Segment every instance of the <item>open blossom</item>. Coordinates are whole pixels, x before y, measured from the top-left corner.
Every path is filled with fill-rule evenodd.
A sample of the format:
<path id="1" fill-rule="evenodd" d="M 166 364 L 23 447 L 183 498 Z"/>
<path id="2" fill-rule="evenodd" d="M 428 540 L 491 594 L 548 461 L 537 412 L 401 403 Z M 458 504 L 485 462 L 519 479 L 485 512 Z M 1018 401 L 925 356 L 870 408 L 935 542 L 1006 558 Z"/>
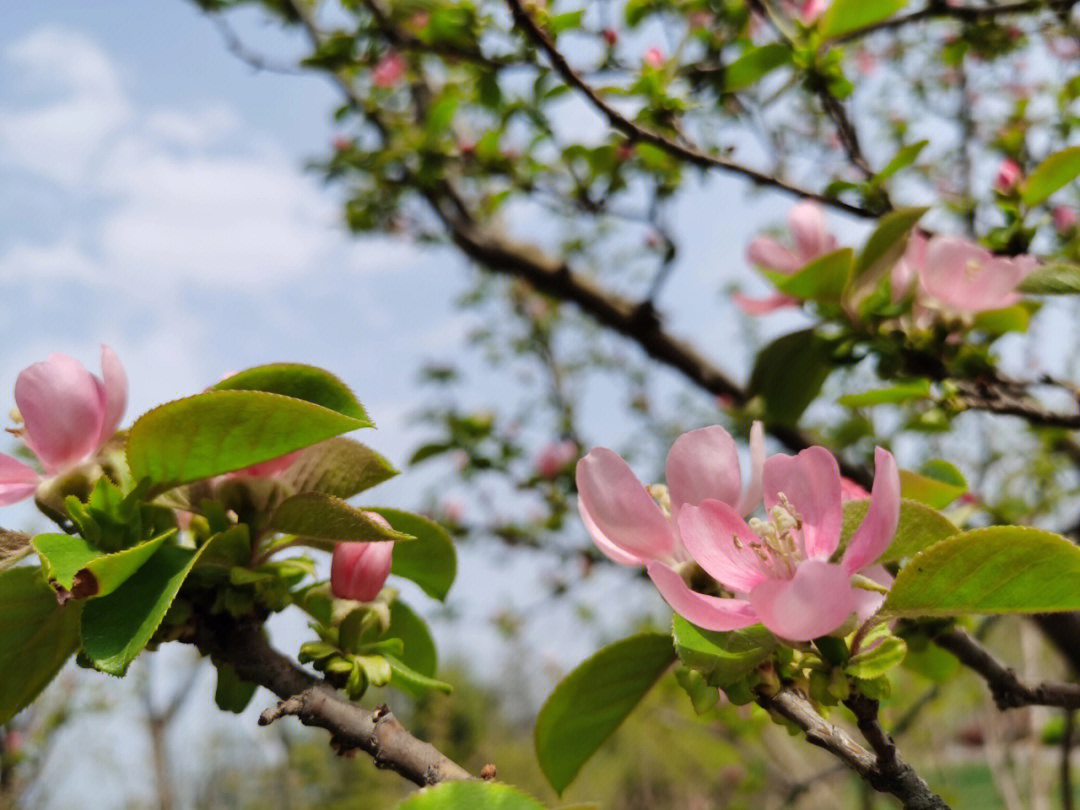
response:
<path id="1" fill-rule="evenodd" d="M 761 502 L 761 473 L 764 460 L 764 439 L 761 423 L 753 423 L 750 440 L 752 471 L 750 482 L 744 492 L 738 452 L 734 441 L 724 428 L 713 426 L 689 432 L 679 437 L 669 451 L 665 469 L 667 488 L 645 488 L 619 454 L 605 448 L 595 448 L 577 463 L 576 474 L 580 511 L 584 524 L 597 547 L 612 560 L 622 565 L 642 565 L 655 561 L 675 566 L 691 559 L 680 538 L 678 517 L 684 509 L 710 499 L 725 503 L 739 514 L 745 515 L 753 512 Z M 657 492 L 663 507 L 652 495 Z"/>
<path id="2" fill-rule="evenodd" d="M 331 589 L 335 597 L 365 602 L 374 600 L 382 589 L 390 572 L 392 563 L 393 543 L 389 541 L 369 542 L 340 542 L 334 547 L 331 569 Z M 390 525 L 382 516 L 372 512 L 364 512 L 367 517 L 388 529 Z"/>
<path id="3" fill-rule="evenodd" d="M 116 431 L 126 407 L 128 391 L 127 377 L 115 353 L 108 346 L 102 346 L 102 378 L 92 375 L 75 358 L 62 354 L 52 354 L 49 359 L 26 368 L 16 377 L 15 400 L 23 425 L 17 433 L 41 463 L 46 473 L 51 476 L 63 473 L 94 457 Z M 31 496 L 42 479 L 34 469 L 11 457 L 0 453 L 0 505 L 11 504 Z"/>
<path id="4" fill-rule="evenodd" d="M 995 255 L 981 245 L 960 237 L 936 236 L 927 240 L 916 234 L 909 244 L 908 250 L 901 261 L 917 279 L 916 302 L 922 305 L 958 313 L 976 313 L 1011 306 L 1021 299 L 1016 286 L 1037 268 L 1037 259 L 1032 256 L 1003 257 Z M 894 270 L 894 284 L 898 274 Z"/>
<path id="5" fill-rule="evenodd" d="M 780 638 L 804 642 L 833 632 L 843 626 L 853 614 L 866 619 L 881 605 L 881 594 L 854 586 L 855 575 L 883 584 L 889 581 L 887 572 L 875 563 L 893 539 L 899 518 L 900 488 L 898 471 L 892 455 L 879 447 L 875 454 L 876 471 L 868 510 L 839 562 L 830 562 L 841 541 L 843 485 L 835 457 L 822 447 L 811 447 L 794 456 L 776 455 L 764 461 L 763 482 L 766 519 L 751 518 L 748 523 L 726 503 L 709 499 L 696 506 L 687 506 L 678 515 L 679 532 L 686 549 L 703 570 L 735 596 L 727 598 L 692 591 L 675 568 L 658 560 L 647 565 L 650 577 L 675 611 L 695 624 L 710 630 L 728 631 L 760 622 Z"/>
<path id="6" fill-rule="evenodd" d="M 806 199 L 792 207 L 787 216 L 787 222 L 794 244 L 792 248 L 771 237 L 761 236 L 754 239 L 747 248 L 746 257 L 750 263 L 765 269 L 789 275 L 793 274 L 815 259 L 835 249 L 837 241 L 828 228 L 824 213 L 818 203 Z M 763 299 L 753 299 L 740 295 L 732 296 L 735 303 L 749 315 L 765 314 L 776 309 L 799 305 L 799 300 L 781 292 Z"/>

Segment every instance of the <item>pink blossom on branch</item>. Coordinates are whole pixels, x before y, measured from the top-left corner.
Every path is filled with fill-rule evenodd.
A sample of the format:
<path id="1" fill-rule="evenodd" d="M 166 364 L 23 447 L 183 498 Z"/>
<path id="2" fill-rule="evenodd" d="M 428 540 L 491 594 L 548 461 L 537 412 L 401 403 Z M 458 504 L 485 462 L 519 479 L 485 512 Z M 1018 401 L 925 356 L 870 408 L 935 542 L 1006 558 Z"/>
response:
<path id="1" fill-rule="evenodd" d="M 1076 226 L 1078 221 L 1078 216 L 1076 210 L 1070 206 L 1062 205 L 1058 205 L 1053 209 L 1052 214 L 1054 226 L 1060 236 L 1067 236 Z"/>
<path id="2" fill-rule="evenodd" d="M 879 447 L 875 452 L 876 473 L 868 510 L 838 564 L 830 561 L 840 544 L 843 489 L 837 461 L 825 448 L 811 447 L 794 456 L 775 455 L 764 463 L 763 484 L 767 519 L 744 520 L 727 504 L 711 499 L 682 510 L 678 516 L 679 531 L 686 549 L 701 568 L 735 596 L 713 596 L 690 590 L 678 571 L 659 560 L 647 565 L 650 577 L 673 609 L 690 621 L 706 629 L 726 631 L 761 622 L 778 637 L 796 641 L 807 641 L 839 630 L 853 614 L 865 620 L 881 605 L 882 594 L 854 586 L 855 575 L 883 584 L 888 582 L 888 573 L 875 563 L 894 537 L 899 516 L 900 488 L 898 471 L 892 455 Z"/>
<path id="3" fill-rule="evenodd" d="M 652 68 L 657 69 L 661 68 L 664 64 L 665 60 L 664 56 L 660 49 L 656 47 L 650 47 L 645 52 L 643 56 L 643 60 L 645 64 Z"/>
<path id="4" fill-rule="evenodd" d="M 404 57 L 396 51 L 389 53 L 382 57 L 372 70 L 372 84 L 381 89 L 390 89 L 398 85 L 404 75 L 406 67 Z"/>
<path id="5" fill-rule="evenodd" d="M 975 313 L 1007 307 L 1017 303 L 1022 297 L 1015 287 L 1037 268 L 1037 259 L 1032 256 L 1003 257 L 997 256 L 978 244 L 960 237 L 936 236 L 927 241 L 924 255 L 914 258 L 919 285 L 917 296 L 925 305 L 958 313 Z"/>
<path id="6" fill-rule="evenodd" d="M 760 423 L 753 423 L 750 440 L 752 467 L 750 481 L 744 491 L 738 452 L 732 437 L 720 426 L 707 427 L 681 435 L 670 449 L 666 463 L 667 488 L 645 488 L 622 458 L 607 448 L 595 448 L 577 463 L 576 474 L 581 517 L 595 544 L 607 557 L 622 565 L 643 565 L 655 560 L 676 566 L 691 559 L 681 541 L 677 519 L 682 509 L 709 499 L 720 501 L 744 515 L 752 513 L 761 502 L 761 477 L 765 454 L 763 430 Z M 653 497 L 653 491 L 659 495 L 663 506 Z"/>
<path id="7" fill-rule="evenodd" d="M 555 479 L 577 459 L 578 453 L 578 446 L 574 441 L 568 439 L 549 444 L 543 448 L 537 458 L 535 463 L 537 474 L 542 478 L 549 480 Z"/>
<path id="8" fill-rule="evenodd" d="M 115 353 L 110 347 L 102 346 L 102 378 L 92 375 L 75 358 L 62 354 L 52 354 L 49 359 L 26 368 L 16 377 L 15 400 L 23 425 L 16 432 L 39 460 L 48 475 L 56 475 L 67 471 L 94 457 L 115 433 L 126 408 L 128 389 L 127 377 Z M 32 495 L 41 478 L 36 471 L 16 459 L 0 454 L 0 505 L 12 504 Z"/>
<path id="9" fill-rule="evenodd" d="M 1010 158 L 1005 158 L 999 166 L 995 180 L 995 189 L 1001 193 L 1008 193 L 1014 189 L 1021 178 L 1022 174 L 1022 170 L 1019 164 L 1014 160 Z"/>
<path id="10" fill-rule="evenodd" d="M 373 542 L 340 542 L 334 547 L 331 569 L 331 590 L 337 598 L 366 602 L 374 600 L 382 589 L 390 572 L 392 563 L 393 541 L 377 541 Z M 364 512 L 367 517 L 388 529 L 391 525 L 380 515 L 373 512 Z"/>

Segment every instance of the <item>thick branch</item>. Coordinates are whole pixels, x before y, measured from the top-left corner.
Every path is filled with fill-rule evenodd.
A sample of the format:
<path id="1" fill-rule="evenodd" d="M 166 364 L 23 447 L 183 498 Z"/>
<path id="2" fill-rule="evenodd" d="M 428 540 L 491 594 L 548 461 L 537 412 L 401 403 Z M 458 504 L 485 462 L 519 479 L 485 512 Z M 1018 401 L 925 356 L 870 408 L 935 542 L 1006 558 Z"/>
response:
<path id="1" fill-rule="evenodd" d="M 1074 709 L 1080 708 L 1080 685 L 1068 684 L 1043 683 L 1032 686 L 1021 681 L 1015 672 L 994 658 L 991 652 L 962 628 L 954 628 L 935 637 L 933 642 L 955 656 L 964 664 L 985 680 L 998 707 L 1002 710 L 1032 705 L 1040 705 Z"/>
<path id="2" fill-rule="evenodd" d="M 1073 429 L 1080 429 L 1080 413 L 1066 413 L 1046 409 L 1029 395 L 1025 384 L 1006 380 L 984 380 L 956 381 L 957 394 L 953 397 L 955 402 L 967 409 L 980 410 L 998 414 L 1019 416 L 1032 425 Z"/>
<path id="3" fill-rule="evenodd" d="M 795 691 L 785 688 L 772 697 L 760 696 L 757 702 L 765 709 L 774 711 L 803 730 L 808 742 L 824 749 L 838 758 L 854 771 L 877 791 L 891 794 L 900 800 L 905 810 L 948 810 L 948 805 L 928 787 L 924 780 L 900 759 L 892 742 L 881 730 L 876 718 L 876 703 L 865 699 L 849 701 L 849 708 L 853 703 L 860 729 L 875 750 L 874 754 L 862 747 L 843 729 L 825 720 L 805 697 Z"/>
<path id="4" fill-rule="evenodd" d="M 535 21 L 524 7 L 521 0 L 506 0 L 518 26 L 543 50 L 555 71 L 571 86 L 577 89 L 597 111 L 606 117 L 612 127 L 634 141 L 649 143 L 690 164 L 708 169 L 718 169 L 743 176 L 762 186 L 775 188 L 837 208 L 858 217 L 875 218 L 879 213 L 795 185 L 775 176 L 703 151 L 693 146 L 686 145 L 631 121 L 611 106 L 573 69 L 548 35 Z"/>
<path id="5" fill-rule="evenodd" d="M 329 685 L 302 669 L 270 646 L 258 625 L 252 622 L 240 622 L 217 616 L 198 618 L 190 642 L 216 662 L 231 665 L 241 679 L 263 686 L 282 699 L 282 703 L 262 716 L 259 724 L 266 724 L 283 715 L 296 715 L 304 725 L 322 728 L 330 732 L 333 743 L 338 750 L 362 749 L 372 757 L 377 767 L 390 769 L 419 786 L 425 786 L 444 781 L 473 779 L 472 775 L 441 753 L 434 746 L 413 737 L 384 706 L 375 712 L 343 699 Z"/>

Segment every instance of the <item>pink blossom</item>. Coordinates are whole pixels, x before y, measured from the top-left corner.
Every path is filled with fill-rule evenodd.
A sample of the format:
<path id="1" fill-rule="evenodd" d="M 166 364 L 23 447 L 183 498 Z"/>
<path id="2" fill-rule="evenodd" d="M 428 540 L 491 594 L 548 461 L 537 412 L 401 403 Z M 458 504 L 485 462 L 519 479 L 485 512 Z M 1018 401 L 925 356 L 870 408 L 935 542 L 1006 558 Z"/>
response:
<path id="1" fill-rule="evenodd" d="M 870 493 L 861 485 L 845 476 L 841 476 L 841 495 L 842 501 L 855 500 L 869 497 Z"/>
<path id="2" fill-rule="evenodd" d="M 389 541 L 370 542 L 338 542 L 333 551 L 331 571 L 331 588 L 335 597 L 365 602 L 374 600 L 382 589 L 389 574 L 392 563 L 393 543 Z M 391 528 L 386 519 L 374 512 L 365 512 L 366 516 L 386 528 Z"/>
<path id="3" fill-rule="evenodd" d="M 653 68 L 658 69 L 664 65 L 665 59 L 660 49 L 656 47 L 650 47 L 645 52 L 643 56 L 644 63 Z"/>
<path id="4" fill-rule="evenodd" d="M 389 89 L 395 87 L 400 81 L 405 73 L 406 65 L 403 56 L 396 51 L 385 54 L 372 70 L 372 82 L 374 86 L 383 89 Z"/>
<path id="5" fill-rule="evenodd" d="M 619 454 L 605 448 L 595 448 L 577 463 L 576 478 L 582 520 L 597 547 L 612 560 L 622 565 L 643 565 L 655 560 L 674 566 L 690 559 L 681 541 L 677 518 L 683 509 L 709 499 L 724 503 L 742 515 L 750 514 L 761 502 L 761 474 L 765 451 L 762 425 L 755 422 L 751 430 L 750 443 L 752 470 L 749 483 L 744 492 L 737 448 L 733 439 L 722 427 L 712 426 L 689 432 L 679 437 L 669 450 L 665 469 L 667 488 L 645 488 Z M 656 492 L 663 504 L 653 498 Z"/>
<path id="6" fill-rule="evenodd" d="M 808 25 L 814 22 L 828 8 L 829 0 L 806 0 L 801 5 L 799 12 L 799 17 L 804 23 Z"/>
<path id="7" fill-rule="evenodd" d="M 466 510 L 464 502 L 460 498 L 450 497 L 443 501 L 441 508 L 444 518 L 451 523 L 456 524 L 460 524 L 465 516 Z"/>
<path id="8" fill-rule="evenodd" d="M 229 476 L 257 477 L 264 478 L 274 477 L 289 468 L 304 451 L 300 449 L 276 458 L 265 461 L 227 474 Z"/>
<path id="9" fill-rule="evenodd" d="M 336 152 L 343 152 L 352 148 L 354 144 L 353 140 L 347 136 L 339 135 L 333 138 L 331 143 L 333 148 Z"/>
<path id="10" fill-rule="evenodd" d="M 603 39 L 608 48 L 613 48 L 617 44 L 619 36 L 617 30 L 612 28 L 605 28 L 602 32 Z"/>
<path id="11" fill-rule="evenodd" d="M 712 596 L 691 590 L 671 564 L 657 560 L 647 564 L 650 577 L 674 611 L 707 630 L 728 631 L 760 622 L 781 638 L 804 642 L 833 632 L 843 626 L 853 614 L 865 620 L 881 605 L 882 594 L 852 585 L 855 575 L 885 585 L 889 580 L 886 570 L 874 564 L 891 542 L 898 522 L 900 502 L 899 474 L 892 455 L 879 447 L 875 452 L 876 473 L 867 513 L 838 563 L 829 562 L 839 545 L 842 525 L 842 483 L 836 459 L 824 448 L 811 447 L 794 456 L 774 455 L 764 462 L 763 483 L 767 520 L 753 518 L 747 523 L 727 504 L 711 498 L 678 513 L 679 532 L 685 547 L 701 568 L 735 596 Z"/>
<path id="12" fill-rule="evenodd" d="M 578 458 L 578 446 L 573 440 L 563 440 L 558 442 L 549 444 L 543 448 L 536 460 L 535 466 L 538 474 L 545 479 L 551 480 L 556 478 Z"/>
<path id="13" fill-rule="evenodd" d="M 1022 174 L 1022 170 L 1019 164 L 1014 160 L 1010 158 L 1005 158 L 999 166 L 995 180 L 995 189 L 1002 193 L 1008 193 L 1015 187 L 1021 178 Z"/>
<path id="14" fill-rule="evenodd" d="M 794 244 L 792 248 L 771 237 L 760 236 L 751 241 L 746 252 L 748 262 L 765 269 L 789 275 L 793 274 L 815 259 L 835 249 L 837 239 L 829 232 L 824 213 L 816 201 L 804 200 L 792 207 L 787 216 L 787 222 Z M 764 314 L 780 308 L 799 305 L 798 299 L 782 294 L 775 294 L 766 298 L 756 300 L 740 295 L 733 296 L 733 301 L 745 312 L 752 315 Z"/>
<path id="15" fill-rule="evenodd" d="M 1053 222 L 1056 229 L 1060 236 L 1066 236 L 1076 227 L 1078 219 L 1076 210 L 1069 206 L 1063 205 L 1057 205 L 1052 212 Z"/>
<path id="16" fill-rule="evenodd" d="M 47 474 L 56 475 L 72 469 L 95 455 L 115 433 L 126 407 L 128 391 L 127 377 L 115 353 L 110 347 L 102 346 L 102 378 L 91 375 L 75 358 L 62 354 L 52 354 L 48 360 L 25 368 L 16 378 L 15 399 L 23 424 L 17 433 L 42 464 Z M 0 454 L 0 506 L 14 503 L 32 495 L 41 479 L 36 471 L 16 459 Z"/>
<path id="17" fill-rule="evenodd" d="M 978 244 L 959 237 L 935 236 L 928 241 L 922 263 L 916 267 L 920 288 L 917 297 L 926 298 L 926 304 L 958 313 L 973 313 L 1009 307 L 1021 299 L 1015 287 L 1037 267 L 1037 260 L 1034 256 L 998 257 Z"/>

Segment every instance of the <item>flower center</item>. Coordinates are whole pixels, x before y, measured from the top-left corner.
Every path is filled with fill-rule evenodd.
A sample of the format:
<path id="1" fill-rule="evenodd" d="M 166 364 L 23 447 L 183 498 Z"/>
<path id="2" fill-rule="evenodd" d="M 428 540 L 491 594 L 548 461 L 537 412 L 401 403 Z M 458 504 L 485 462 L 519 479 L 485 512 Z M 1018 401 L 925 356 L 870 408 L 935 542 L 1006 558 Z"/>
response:
<path id="1" fill-rule="evenodd" d="M 750 547 L 766 569 L 776 578 L 789 579 L 793 577 L 798 563 L 805 559 L 805 550 L 801 533 L 803 522 L 801 515 L 795 510 L 785 494 L 778 493 L 778 502 L 768 511 L 766 520 L 751 517 L 747 523 L 759 540 L 755 543 L 751 543 Z M 745 545 L 738 538 L 733 536 L 733 541 L 737 548 L 741 548 Z"/>

